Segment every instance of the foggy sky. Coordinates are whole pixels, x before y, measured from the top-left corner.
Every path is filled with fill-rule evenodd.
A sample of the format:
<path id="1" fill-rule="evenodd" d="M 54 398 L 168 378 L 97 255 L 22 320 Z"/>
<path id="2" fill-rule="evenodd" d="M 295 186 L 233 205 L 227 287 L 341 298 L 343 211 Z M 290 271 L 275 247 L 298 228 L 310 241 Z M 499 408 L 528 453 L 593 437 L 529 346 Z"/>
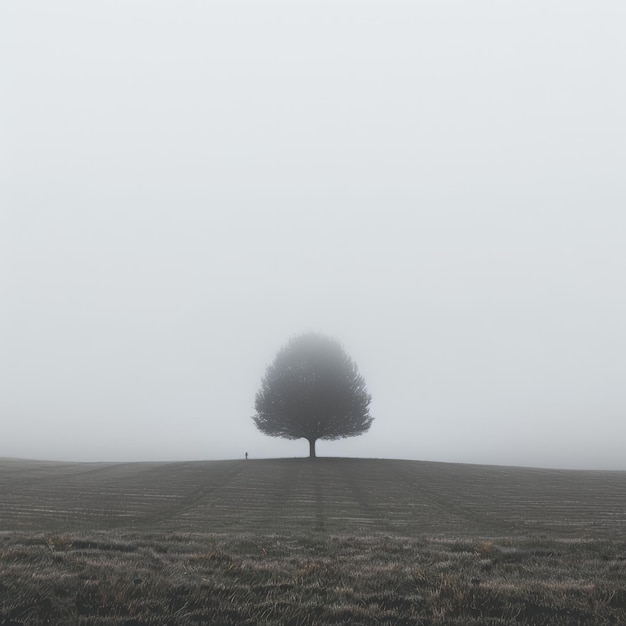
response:
<path id="1" fill-rule="evenodd" d="M 257 432 L 250 418 L 262 376 L 278 350 L 294 335 L 313 330 L 335 336 L 357 363 L 373 397 L 374 424 L 366 436 L 318 444 L 318 455 L 398 458 L 561 467 L 625 469 L 626 393 L 626 245 L 626 5 L 620 0 L 590 1 L 415 0 L 163 1 L 133 0 L 30 2 L 6 0 L 0 8 L 0 456 L 77 460 L 176 460 L 307 455 L 308 444 L 269 438 Z"/>

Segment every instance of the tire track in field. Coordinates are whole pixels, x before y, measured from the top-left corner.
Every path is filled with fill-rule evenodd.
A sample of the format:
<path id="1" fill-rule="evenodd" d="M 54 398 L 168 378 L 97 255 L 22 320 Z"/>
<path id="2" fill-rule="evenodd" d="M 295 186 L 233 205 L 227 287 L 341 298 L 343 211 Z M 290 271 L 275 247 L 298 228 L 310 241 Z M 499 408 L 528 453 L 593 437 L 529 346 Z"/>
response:
<path id="1" fill-rule="evenodd" d="M 319 458 L 313 461 L 308 461 L 304 468 L 304 476 L 311 484 L 311 491 L 314 498 L 314 514 L 313 528 L 316 532 L 325 533 L 345 530 L 354 528 L 355 522 L 362 526 L 362 512 L 349 479 L 350 467 L 341 459 L 331 459 Z"/>
<path id="2" fill-rule="evenodd" d="M 313 469 L 313 480 L 315 496 L 315 530 L 319 532 L 324 532 L 326 528 L 326 507 L 324 493 L 321 482 L 321 468 L 319 462 L 313 461 L 315 465 Z"/>
<path id="3" fill-rule="evenodd" d="M 167 522 L 177 521 L 181 523 L 186 514 L 199 510 L 199 505 L 211 499 L 218 492 L 225 489 L 241 474 L 245 471 L 244 461 L 229 462 L 229 463 L 219 470 L 199 467 L 190 463 L 176 464 L 179 468 L 170 468 L 174 472 L 178 469 L 192 469 L 194 478 L 201 480 L 201 484 L 172 505 L 140 518 L 133 526 L 157 525 L 162 526 Z"/>
<path id="4" fill-rule="evenodd" d="M 504 531 L 510 532 L 518 529 L 518 524 L 511 520 L 496 520 L 492 515 L 488 519 L 480 512 L 462 505 L 460 497 L 455 503 L 445 496 L 449 495 L 435 488 L 435 477 L 426 471 L 421 471 L 418 475 L 414 471 L 410 471 L 413 467 L 387 460 L 387 466 L 405 488 L 401 491 L 412 493 L 435 511 L 434 519 L 438 520 L 429 531 L 436 530 L 436 526 L 441 525 L 442 515 L 446 522 L 445 527 L 456 526 L 460 532 L 466 533 L 471 530 L 478 532 L 484 532 L 488 529 L 492 534 L 495 526 Z M 425 486 L 424 481 L 431 477 L 431 486 Z M 456 524 L 451 524 L 452 519 L 456 520 Z"/>
<path id="5" fill-rule="evenodd" d="M 302 470 L 299 491 L 312 500 L 313 507 L 311 523 L 314 530 L 321 532 L 359 532 L 384 531 L 390 528 L 383 499 L 388 490 L 388 482 L 378 469 L 378 461 L 374 472 L 370 470 L 372 462 L 362 463 L 358 460 L 337 458 L 319 458 L 314 461 L 307 461 L 301 465 Z"/>
<path id="6" fill-rule="evenodd" d="M 345 484 L 346 489 L 350 494 L 360 514 L 359 516 L 344 517 L 344 525 L 355 529 L 374 528 L 378 531 L 387 531 L 391 528 L 389 503 L 384 501 L 384 495 L 390 493 L 390 484 L 378 470 L 378 461 L 370 462 L 376 464 L 373 471 L 364 478 L 364 472 L 368 467 L 360 463 L 356 465 L 349 460 L 345 465 L 345 471 L 342 471 L 341 476 Z M 372 468 L 371 463 L 368 468 Z"/>
<path id="7" fill-rule="evenodd" d="M 232 476 L 232 480 L 213 492 L 185 517 L 185 521 L 197 528 L 205 528 L 229 530 L 235 527 L 242 532 L 265 530 L 269 532 L 285 527 L 292 528 L 303 507 L 294 505 L 294 501 L 300 503 L 300 475 L 302 464 L 285 459 L 277 463 L 271 460 L 249 460 L 243 462 L 240 472 Z"/>
<path id="8" fill-rule="evenodd" d="M 316 499 L 310 491 L 313 485 L 303 477 L 306 467 L 299 458 L 276 463 L 274 460 L 262 461 L 262 467 L 267 473 L 261 490 L 265 495 L 257 511 L 256 521 L 261 527 L 270 528 L 280 526 L 292 528 L 296 525 L 304 526 L 313 518 Z M 267 485 L 268 481 L 272 483 L 270 489 Z"/>
<path id="9" fill-rule="evenodd" d="M 13 463 L 13 470 L 4 463 L 3 468 L 11 472 L 13 480 L 3 482 L 1 487 L 2 503 L 0 510 L 0 525 L 7 527 L 69 530 L 77 527 L 90 528 L 113 528 L 125 524 L 133 515 L 128 511 L 143 498 L 127 494 L 128 485 L 142 475 L 148 467 L 158 464 L 126 463 L 60 463 L 35 461 Z M 22 468 L 16 473 L 14 468 Z"/>

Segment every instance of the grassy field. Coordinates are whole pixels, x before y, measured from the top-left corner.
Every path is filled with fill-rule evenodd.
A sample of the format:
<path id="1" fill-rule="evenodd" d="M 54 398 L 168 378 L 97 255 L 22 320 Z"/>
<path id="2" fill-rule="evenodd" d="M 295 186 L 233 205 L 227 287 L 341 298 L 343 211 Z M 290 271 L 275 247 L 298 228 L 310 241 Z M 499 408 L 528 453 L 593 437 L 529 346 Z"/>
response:
<path id="1" fill-rule="evenodd" d="M 626 624 L 626 472 L 579 472 L 368 459 L 287 459 L 182 463 L 82 464 L 0 460 L 0 624 L 284 624 Z"/>

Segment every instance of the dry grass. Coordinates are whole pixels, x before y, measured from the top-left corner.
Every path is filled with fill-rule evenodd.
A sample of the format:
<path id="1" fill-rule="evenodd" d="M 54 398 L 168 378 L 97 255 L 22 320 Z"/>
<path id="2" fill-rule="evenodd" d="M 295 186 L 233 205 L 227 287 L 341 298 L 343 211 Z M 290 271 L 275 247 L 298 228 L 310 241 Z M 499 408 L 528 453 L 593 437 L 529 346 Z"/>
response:
<path id="1" fill-rule="evenodd" d="M 588 541 L 579 543 L 508 538 L 475 539 L 387 537 L 221 535 L 178 533 L 159 535 L 104 532 L 89 534 L 6 534 L 0 542 L 0 623 L 12 625 L 53 623 L 92 624 L 342 624 L 626 624 L 626 570 L 623 544 Z"/>

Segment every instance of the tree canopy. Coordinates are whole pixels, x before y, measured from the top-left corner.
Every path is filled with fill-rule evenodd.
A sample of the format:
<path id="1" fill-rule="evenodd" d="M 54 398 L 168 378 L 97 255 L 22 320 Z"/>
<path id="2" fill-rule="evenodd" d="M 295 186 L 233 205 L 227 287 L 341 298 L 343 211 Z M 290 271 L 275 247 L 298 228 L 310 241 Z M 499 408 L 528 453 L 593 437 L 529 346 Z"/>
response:
<path id="1" fill-rule="evenodd" d="M 315 333 L 308 333 L 293 338 L 282 348 L 267 369 L 255 401 L 256 414 L 253 419 L 258 429 L 269 436 L 291 439 L 305 438 L 310 443 L 310 457 L 315 457 L 315 443 L 318 439 L 331 440 L 359 435 L 369 431 L 373 418 L 369 415 L 370 395 L 356 365 L 335 339 Z"/>

